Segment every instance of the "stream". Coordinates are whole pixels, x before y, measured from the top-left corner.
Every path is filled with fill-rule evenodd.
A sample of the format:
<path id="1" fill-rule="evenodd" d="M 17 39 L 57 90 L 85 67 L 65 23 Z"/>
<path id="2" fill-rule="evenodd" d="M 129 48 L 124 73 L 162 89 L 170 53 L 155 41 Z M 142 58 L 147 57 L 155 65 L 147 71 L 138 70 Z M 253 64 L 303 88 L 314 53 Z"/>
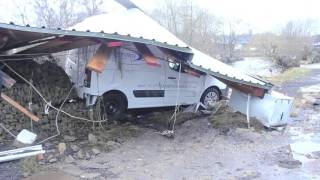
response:
<path id="1" fill-rule="evenodd" d="M 280 69 L 274 64 L 270 58 L 262 57 L 245 57 L 244 60 L 240 61 L 237 61 L 231 64 L 234 68 L 239 69 L 239 70 L 249 74 L 265 77 L 269 77 L 280 73 Z"/>

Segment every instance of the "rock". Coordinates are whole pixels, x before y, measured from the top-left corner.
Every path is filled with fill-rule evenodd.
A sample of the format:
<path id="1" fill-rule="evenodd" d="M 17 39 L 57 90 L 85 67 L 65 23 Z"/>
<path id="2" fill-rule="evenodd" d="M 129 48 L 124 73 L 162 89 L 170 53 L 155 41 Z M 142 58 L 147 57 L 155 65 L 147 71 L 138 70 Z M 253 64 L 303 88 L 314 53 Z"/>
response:
<path id="1" fill-rule="evenodd" d="M 73 142 L 77 139 L 75 138 L 77 137 L 67 135 L 63 136 L 63 139 L 68 142 Z"/>
<path id="2" fill-rule="evenodd" d="M 96 148 L 92 148 L 92 151 L 94 155 L 97 155 L 101 153 L 101 151 L 100 150 Z"/>
<path id="3" fill-rule="evenodd" d="M 96 173 L 84 173 L 86 174 L 82 174 L 80 177 L 84 179 L 96 179 L 102 174 Z"/>
<path id="4" fill-rule="evenodd" d="M 25 178 L 26 178 L 31 175 L 30 174 L 29 172 L 25 172 L 21 175 Z"/>
<path id="5" fill-rule="evenodd" d="M 80 149 L 77 145 L 73 144 L 70 146 L 70 147 L 73 152 L 78 152 Z"/>
<path id="6" fill-rule="evenodd" d="M 65 160 L 67 163 L 71 163 L 75 162 L 75 159 L 70 155 L 66 157 Z"/>
<path id="7" fill-rule="evenodd" d="M 118 148 L 122 145 L 120 143 L 113 141 L 109 141 L 106 143 L 106 148 L 110 151 Z"/>
<path id="8" fill-rule="evenodd" d="M 58 145 L 58 149 L 60 154 L 64 154 L 66 150 L 66 144 L 64 143 L 59 143 Z"/>
<path id="9" fill-rule="evenodd" d="M 279 161 L 278 164 L 280 167 L 290 169 L 294 169 L 299 167 L 303 164 L 299 161 L 297 160 L 281 160 L 283 161 Z"/>
<path id="10" fill-rule="evenodd" d="M 261 173 L 256 171 L 244 171 L 242 175 L 236 177 L 230 178 L 232 179 L 236 179 L 247 180 L 258 179 L 261 175 Z"/>
<path id="11" fill-rule="evenodd" d="M 88 135 L 88 139 L 89 143 L 93 144 L 97 144 L 98 140 L 96 136 L 90 133 Z"/>
<path id="12" fill-rule="evenodd" d="M 90 160 L 91 158 L 91 156 L 89 152 L 85 152 L 85 158 L 86 160 Z"/>
<path id="13" fill-rule="evenodd" d="M 39 161 L 40 161 L 44 160 L 44 155 L 43 154 L 39 154 L 36 156 L 36 160 Z"/>
<path id="14" fill-rule="evenodd" d="M 51 160 L 50 158 L 48 162 L 50 163 L 54 163 L 57 162 L 57 158 L 51 158 Z"/>
<path id="15" fill-rule="evenodd" d="M 81 150 L 77 152 L 77 157 L 80 159 L 84 159 L 84 154 L 82 150 Z"/>
<path id="16" fill-rule="evenodd" d="M 232 131 L 231 132 L 231 128 L 227 127 L 223 127 L 219 128 L 219 135 L 224 135 L 225 136 L 230 135 Z"/>
<path id="17" fill-rule="evenodd" d="M 49 142 L 45 142 L 47 143 L 44 143 L 44 147 L 50 149 L 52 146 L 53 148 L 53 144 Z"/>
<path id="18" fill-rule="evenodd" d="M 307 154 L 306 157 L 310 159 L 320 159 L 320 151 L 317 151 L 313 152 L 311 154 Z"/>

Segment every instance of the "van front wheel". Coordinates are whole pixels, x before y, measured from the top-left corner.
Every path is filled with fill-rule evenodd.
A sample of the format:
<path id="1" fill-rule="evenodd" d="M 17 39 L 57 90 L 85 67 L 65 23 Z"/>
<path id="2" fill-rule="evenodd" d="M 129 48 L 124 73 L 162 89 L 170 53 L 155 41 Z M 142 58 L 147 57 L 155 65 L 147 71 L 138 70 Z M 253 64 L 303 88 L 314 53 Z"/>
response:
<path id="1" fill-rule="evenodd" d="M 200 100 L 203 105 L 207 108 L 213 105 L 219 101 L 220 99 L 220 94 L 218 90 L 216 88 L 212 87 L 210 88 L 208 88 L 202 95 Z"/>
<path id="2" fill-rule="evenodd" d="M 101 114 L 103 117 L 107 117 L 110 120 L 122 120 L 125 118 L 126 104 L 126 100 L 124 96 L 123 98 L 123 95 L 119 93 L 115 93 L 111 92 L 104 95 L 103 96 L 103 102 L 101 106 Z"/>

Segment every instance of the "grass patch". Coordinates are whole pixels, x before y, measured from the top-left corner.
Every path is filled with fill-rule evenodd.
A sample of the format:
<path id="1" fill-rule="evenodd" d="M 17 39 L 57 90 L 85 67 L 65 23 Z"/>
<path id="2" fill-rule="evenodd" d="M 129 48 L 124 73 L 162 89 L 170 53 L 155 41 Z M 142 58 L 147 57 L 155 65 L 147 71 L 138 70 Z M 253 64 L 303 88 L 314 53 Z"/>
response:
<path id="1" fill-rule="evenodd" d="M 277 85 L 281 85 L 282 83 L 295 80 L 303 77 L 308 75 L 311 72 L 310 69 L 305 68 L 295 67 L 296 68 L 291 68 L 287 70 L 283 73 L 282 74 L 267 78 L 265 79 L 267 79 L 273 83 Z"/>
<path id="2" fill-rule="evenodd" d="M 214 128 L 221 129 L 230 128 L 228 129 L 243 128 L 247 128 L 247 123 L 246 116 L 242 114 L 238 113 L 230 112 L 224 112 L 224 113 L 212 115 L 210 119 L 212 124 Z M 250 118 L 250 124 L 256 131 L 260 131 L 264 129 L 264 126 L 258 120 L 254 118 Z"/>
<path id="3" fill-rule="evenodd" d="M 39 171 L 40 171 L 40 167 L 36 160 L 36 157 L 28 157 L 21 160 L 20 165 L 22 172 L 25 173 L 30 174 L 35 173 Z"/>

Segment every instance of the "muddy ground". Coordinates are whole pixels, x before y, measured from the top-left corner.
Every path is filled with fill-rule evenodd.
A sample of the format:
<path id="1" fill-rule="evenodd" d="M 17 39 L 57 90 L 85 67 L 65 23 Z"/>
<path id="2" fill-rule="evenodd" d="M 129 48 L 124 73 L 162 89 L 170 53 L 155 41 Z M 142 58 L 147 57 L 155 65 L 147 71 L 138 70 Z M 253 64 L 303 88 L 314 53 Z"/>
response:
<path id="1" fill-rule="evenodd" d="M 0 164 L 0 179 L 19 179 L 23 176 L 27 179 L 320 179 L 320 149 L 315 148 L 320 141 L 319 109 L 310 104 L 306 106 L 301 106 L 298 113 L 284 130 L 278 131 L 263 128 L 259 123 L 254 123 L 253 129 L 246 129 L 245 118 L 233 113 L 223 118 L 229 118 L 221 124 L 218 117 L 224 116 L 224 113 L 214 116 L 197 115 L 177 126 L 174 138 L 163 137 L 157 132 L 166 128 L 158 123 L 143 123 L 136 121 L 118 125 L 108 125 L 112 127 L 102 129 L 98 128 L 83 132 L 83 137 L 79 137 L 75 134 L 60 137 L 44 145 L 48 152 L 44 160 L 34 163 L 33 159 Z M 310 76 L 291 82 L 283 84 L 280 90 L 294 96 L 300 87 L 320 84 L 319 70 L 313 70 Z M 61 155 L 57 147 L 59 143 L 65 143 L 66 148 Z M 171 116 L 161 112 L 156 115 L 161 119 L 169 119 Z M 302 151 L 308 148 L 308 152 Z"/>

